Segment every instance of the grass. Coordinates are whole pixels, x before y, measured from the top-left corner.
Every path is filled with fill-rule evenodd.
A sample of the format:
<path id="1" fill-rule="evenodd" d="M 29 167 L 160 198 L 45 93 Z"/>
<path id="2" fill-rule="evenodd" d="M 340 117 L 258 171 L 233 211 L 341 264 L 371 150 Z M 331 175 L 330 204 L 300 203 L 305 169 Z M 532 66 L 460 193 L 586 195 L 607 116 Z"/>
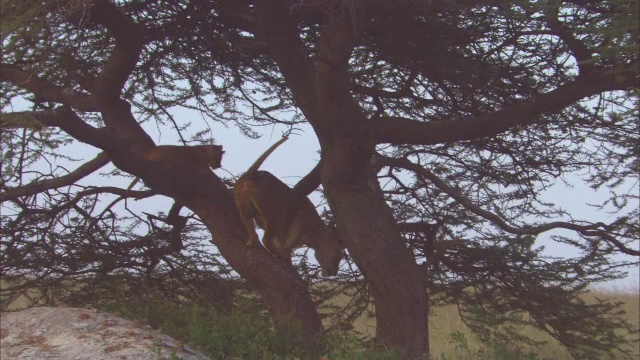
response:
<path id="1" fill-rule="evenodd" d="M 285 338 L 278 337 L 273 330 L 268 316 L 254 299 L 239 297 L 234 307 L 225 311 L 191 305 L 179 306 L 162 301 L 162 296 L 149 296 L 145 303 L 135 302 L 129 300 L 111 301 L 100 308 L 132 320 L 140 320 L 162 330 L 166 334 L 181 340 L 207 354 L 213 359 L 296 359 L 315 358 L 355 360 L 360 359 L 384 360 L 398 358 L 397 354 L 372 349 L 359 339 L 363 336 L 371 338 L 375 333 L 375 320 L 362 315 L 355 321 L 353 332 L 347 335 L 325 334 L 317 344 L 306 344 L 302 339 L 292 336 Z M 430 319 L 430 340 L 433 360 L 518 359 L 572 359 L 568 352 L 555 340 L 547 334 L 533 328 L 524 328 L 520 331 L 537 341 L 547 341 L 546 345 L 534 348 L 526 346 L 505 348 L 495 344 L 481 344 L 462 321 L 455 306 L 433 307 Z M 624 302 L 625 318 L 640 327 L 640 295 L 636 292 L 598 290 L 587 295 L 586 301 L 593 301 L 597 298 L 607 298 L 615 302 Z M 633 356 L 625 357 L 618 352 L 601 359 L 640 359 L 640 344 L 631 345 Z M 29 306 L 27 298 L 23 297 L 12 304 L 13 309 Z M 339 296 L 335 302 L 347 301 L 348 297 Z M 120 299 L 125 297 L 113 296 Z"/>
<path id="2" fill-rule="evenodd" d="M 432 308 L 429 320 L 429 329 L 431 353 L 438 359 L 499 359 L 499 351 L 509 351 L 512 356 L 518 349 L 501 349 L 494 343 L 493 347 L 481 344 L 475 336 L 465 324 L 459 314 L 455 305 L 450 305 L 441 307 Z M 522 346 L 523 353 L 521 358 L 527 358 L 526 355 L 530 353 L 535 355 L 537 359 L 573 359 L 567 350 L 556 340 L 547 333 L 532 327 L 526 327 L 521 329 L 520 333 L 529 337 L 536 341 L 546 341 L 546 345 L 538 347 Z M 593 301 L 597 298 L 624 303 L 622 308 L 625 312 L 624 317 L 637 327 L 640 327 L 640 294 L 636 291 L 621 291 L 608 289 L 610 290 L 595 290 L 586 296 L 586 302 Z M 354 322 L 354 331 L 365 336 L 372 336 L 375 332 L 375 320 L 362 316 Z M 603 357 L 603 359 L 640 359 L 640 341 L 628 346 L 633 355 L 627 357 L 618 352 L 613 352 L 610 357 Z M 474 353 L 475 357 L 463 357 Z M 494 351 L 491 355 L 485 353 Z"/>

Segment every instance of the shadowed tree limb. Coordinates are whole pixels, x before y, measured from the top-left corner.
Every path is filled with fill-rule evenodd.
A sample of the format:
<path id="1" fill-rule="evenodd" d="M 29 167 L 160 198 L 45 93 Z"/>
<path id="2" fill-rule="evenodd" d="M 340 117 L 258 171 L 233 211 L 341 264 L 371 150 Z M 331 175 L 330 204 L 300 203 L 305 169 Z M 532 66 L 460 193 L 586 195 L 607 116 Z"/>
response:
<path id="1" fill-rule="evenodd" d="M 61 87 L 51 84 L 46 80 L 39 77 L 37 75 L 12 64 L 2 63 L 0 66 L 0 80 L 9 82 L 17 86 L 28 90 L 41 100 L 67 105 L 72 107 L 81 111 L 98 111 L 95 100 L 91 95 L 70 90 L 70 89 Z"/>
<path id="2" fill-rule="evenodd" d="M 436 122 L 421 122 L 399 117 L 382 117 L 369 120 L 378 143 L 407 144 L 416 144 L 429 145 L 475 139 L 496 135 L 517 127 L 529 125 L 542 121 L 539 115 L 550 112 L 555 112 L 561 110 L 565 107 L 583 99 L 606 91 L 623 90 L 635 84 L 637 79 L 631 71 L 628 77 L 615 77 L 605 71 L 600 71 L 577 77 L 574 81 L 563 85 L 550 92 L 539 94 L 498 111 L 478 116 L 455 120 Z"/>
<path id="3" fill-rule="evenodd" d="M 93 159 L 85 163 L 72 172 L 66 175 L 54 178 L 27 184 L 28 185 L 10 189 L 0 194 L 0 202 L 13 200 L 19 197 L 33 195 L 45 191 L 75 184 L 76 182 L 101 168 L 110 162 L 110 158 L 105 152 L 101 152 Z"/>
<path id="4" fill-rule="evenodd" d="M 307 196 L 317 189 L 321 183 L 320 173 L 321 169 L 321 162 L 318 162 L 314 168 L 293 187 L 293 190 L 305 196 Z"/>
<path id="5" fill-rule="evenodd" d="M 590 60 L 593 53 L 583 42 L 573 36 L 569 30 L 562 24 L 558 18 L 560 14 L 560 1 L 555 2 L 549 2 L 545 15 L 549 27 L 567 46 L 578 62 L 578 66 L 582 73 L 589 69 L 589 65 L 584 63 Z"/>
<path id="6" fill-rule="evenodd" d="M 518 235 L 537 235 L 544 232 L 555 229 L 564 229 L 573 230 L 587 237 L 600 237 L 614 245 L 617 249 L 623 253 L 634 256 L 640 256 L 640 251 L 629 248 L 607 232 L 608 226 L 600 222 L 586 225 L 581 225 L 574 223 L 557 221 L 539 225 L 518 227 L 509 224 L 499 216 L 475 204 L 455 189 L 448 185 L 429 170 L 406 159 L 397 159 L 386 157 L 382 157 L 378 159 L 383 165 L 397 167 L 412 171 L 431 182 L 440 189 L 458 202 L 469 211 L 490 221 L 501 229 L 507 232 Z"/>
<path id="7" fill-rule="evenodd" d="M 398 9 L 405 9 L 414 11 L 418 9 L 421 11 L 439 11 L 454 8 L 467 8 L 477 6 L 502 6 L 503 4 L 497 0 L 460 0 L 456 1 L 442 0 L 428 1 L 418 2 L 414 0 L 399 0 L 395 1 L 381 0 L 369 0 L 358 3 L 358 6 L 364 11 L 373 15 L 387 14 L 391 11 L 398 11 Z M 317 19 L 321 21 L 326 13 L 327 4 L 326 0 L 306 0 L 295 3 L 290 6 L 291 13 L 299 17 Z"/>
<path id="8" fill-rule="evenodd" d="M 4 131 L 8 129 L 30 129 L 38 131 L 42 130 L 44 126 L 33 116 L 31 111 L 25 111 L 23 112 L 19 112 L 3 113 L 0 119 L 0 131 Z"/>
<path id="9" fill-rule="evenodd" d="M 90 8 L 89 20 L 100 24 L 106 28 L 115 41 L 115 46 L 106 64 L 102 70 L 96 81 L 96 94 L 99 103 L 107 103 L 119 100 L 121 90 L 137 64 L 144 41 L 144 29 L 135 23 L 122 11 L 113 3 L 107 0 L 96 0 L 94 6 Z"/>
<path id="10" fill-rule="evenodd" d="M 289 14 L 289 7 L 286 2 L 273 0 L 256 1 L 256 19 L 261 31 L 254 33 L 258 40 L 267 42 L 269 53 L 277 64 L 292 93 L 295 102 L 321 138 L 325 133 L 314 120 L 318 118 L 319 112 L 315 86 L 315 73 L 313 65 L 309 59 L 307 51 L 298 33 L 298 25 L 294 18 Z"/>

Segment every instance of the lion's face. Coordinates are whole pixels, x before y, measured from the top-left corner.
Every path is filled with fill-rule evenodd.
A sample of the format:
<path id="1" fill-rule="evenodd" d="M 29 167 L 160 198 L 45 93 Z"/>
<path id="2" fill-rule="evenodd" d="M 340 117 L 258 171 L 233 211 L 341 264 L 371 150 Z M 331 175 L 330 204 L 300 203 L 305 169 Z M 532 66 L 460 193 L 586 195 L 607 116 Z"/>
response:
<path id="1" fill-rule="evenodd" d="M 222 167 L 221 166 L 221 161 L 224 153 L 223 148 L 222 146 L 218 145 L 209 145 L 207 148 L 207 152 L 208 164 L 210 168 L 215 169 Z"/>
<path id="2" fill-rule="evenodd" d="M 333 276 L 337 275 L 342 257 L 343 248 L 334 238 L 329 241 L 325 241 L 320 248 L 315 250 L 315 256 L 321 268 L 321 272 L 323 277 Z"/>

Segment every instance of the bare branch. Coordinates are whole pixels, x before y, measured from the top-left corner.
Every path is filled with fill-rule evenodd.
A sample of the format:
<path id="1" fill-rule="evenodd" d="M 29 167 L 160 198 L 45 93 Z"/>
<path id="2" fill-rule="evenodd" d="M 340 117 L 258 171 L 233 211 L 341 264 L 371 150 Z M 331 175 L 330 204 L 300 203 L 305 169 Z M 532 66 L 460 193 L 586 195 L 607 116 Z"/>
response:
<path id="1" fill-rule="evenodd" d="M 560 9 L 560 2 L 555 2 L 557 3 L 550 2 L 546 12 L 546 19 L 550 29 L 566 44 L 578 62 L 578 66 L 582 70 L 588 69 L 589 65 L 585 64 L 586 61 L 590 60 L 593 53 L 583 42 L 574 37 L 566 27 L 559 21 L 558 16 Z"/>
<path id="2" fill-rule="evenodd" d="M 477 6 L 498 6 L 503 5 L 500 1 L 494 0 L 465 0 L 453 1 L 445 0 L 429 1 L 399 0 L 395 1 L 381 0 L 369 0 L 360 2 L 359 6 L 365 11 L 370 14 L 389 14 L 389 10 L 396 11 L 400 9 L 428 11 L 435 11 L 446 10 L 452 8 L 467 8 Z M 297 16 L 307 18 L 322 18 L 325 13 L 327 4 L 327 0 L 305 0 L 295 4 L 290 7 L 290 11 Z"/>
<path id="3" fill-rule="evenodd" d="M 99 102 L 104 103 L 110 103 L 118 100 L 123 87 L 138 61 L 142 47 L 144 43 L 144 29 L 140 26 L 136 24 L 119 9 L 115 4 L 107 0 L 97 0 L 94 5 L 90 10 L 90 20 L 98 23 L 106 27 L 115 40 L 115 47 L 107 63 L 103 69 L 97 80 L 96 93 Z"/>
<path id="4" fill-rule="evenodd" d="M 111 161 L 107 153 L 101 152 L 93 159 L 85 163 L 72 172 L 66 175 L 54 178 L 28 184 L 28 185 L 10 189 L 4 192 L 0 193 L 0 202 L 13 200 L 19 197 L 32 195 L 49 190 L 72 185 L 76 182 L 106 165 Z"/>
<path id="5" fill-rule="evenodd" d="M 47 81 L 28 71 L 22 69 L 15 65 L 3 63 L 0 66 L 0 80 L 9 82 L 17 86 L 30 91 L 38 98 L 45 101 L 49 101 L 69 106 L 82 111 L 98 111 L 95 100 L 91 95 L 77 92 L 51 84 Z"/>
<path id="6" fill-rule="evenodd" d="M 323 114 L 322 121 L 327 123 L 333 132 L 352 132 L 357 133 L 363 122 L 365 116 L 361 108 L 353 98 L 351 91 L 351 83 L 349 71 L 350 66 L 349 61 L 361 31 L 364 22 L 362 10 L 358 2 L 348 2 L 340 3 L 336 2 L 329 5 L 327 19 L 317 44 L 316 78 L 316 87 L 318 102 Z"/>
<path id="7" fill-rule="evenodd" d="M 536 235 L 554 229 L 566 229 L 573 230 L 584 236 L 591 237 L 600 237 L 611 243 L 622 252 L 629 255 L 640 256 L 640 251 L 628 248 L 620 241 L 616 239 L 607 232 L 607 226 L 602 223 L 593 223 L 586 225 L 581 225 L 574 223 L 557 221 L 541 225 L 517 227 L 509 224 L 499 216 L 475 204 L 455 189 L 447 184 L 430 171 L 419 165 L 413 163 L 406 159 L 399 159 L 383 157 L 378 160 L 384 165 L 397 167 L 412 171 L 431 182 L 441 190 L 458 202 L 469 211 L 490 221 L 501 229 L 507 232 L 518 235 Z"/>
<path id="8" fill-rule="evenodd" d="M 293 190 L 305 196 L 307 196 L 319 187 L 321 182 L 320 174 L 321 168 L 321 161 L 311 171 L 294 186 Z"/>
<path id="9" fill-rule="evenodd" d="M 637 79 L 631 74 L 625 77 L 616 77 L 602 71 L 579 76 L 573 81 L 547 93 L 543 93 L 500 110 L 483 115 L 456 120 L 426 123 L 398 117 L 385 117 L 368 120 L 373 128 L 378 143 L 407 144 L 417 144 L 428 145 L 474 139 L 496 135 L 517 127 L 530 125 L 540 121 L 540 114 L 559 111 L 581 99 L 607 91 L 623 90 L 633 85 Z"/>

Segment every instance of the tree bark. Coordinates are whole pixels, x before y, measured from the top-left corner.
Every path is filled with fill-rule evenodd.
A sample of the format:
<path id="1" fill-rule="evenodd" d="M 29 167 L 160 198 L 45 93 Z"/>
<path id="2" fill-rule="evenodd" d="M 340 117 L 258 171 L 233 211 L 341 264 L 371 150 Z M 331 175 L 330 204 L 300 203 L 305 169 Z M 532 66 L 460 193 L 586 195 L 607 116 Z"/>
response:
<path id="1" fill-rule="evenodd" d="M 405 358 L 418 358 L 429 352 L 428 323 L 428 309 L 426 288 L 421 278 L 419 268 L 397 229 L 391 212 L 384 199 L 376 177 L 369 167 L 365 167 L 358 181 L 350 186 L 342 186 L 327 175 L 332 171 L 323 171 L 323 186 L 341 234 L 347 243 L 350 253 L 373 291 L 377 326 L 376 339 L 382 346 L 402 352 Z M 341 161 L 338 157 L 332 161 Z"/>
<path id="2" fill-rule="evenodd" d="M 206 196 L 185 202 L 202 220 L 213 236 L 213 242 L 232 268 L 251 284 L 264 301 L 273 321 L 277 332 L 283 336 L 290 336 L 293 332 L 297 333 L 302 332 L 304 338 L 310 340 L 318 336 L 322 328 L 321 321 L 315 305 L 312 300 L 306 283 L 293 267 L 284 260 L 274 257 L 262 248 L 253 248 L 245 245 L 245 240 L 247 236 L 236 209 L 231 195 L 222 182 L 217 177 L 215 182 L 209 186 L 217 188 L 213 191 L 208 191 Z"/>
<path id="3" fill-rule="evenodd" d="M 300 330 L 306 339 L 312 339 L 320 333 L 322 325 L 316 308 L 308 291 L 307 284 L 289 263 L 271 255 L 263 248 L 246 247 L 245 242 L 248 235 L 241 222 L 231 194 L 221 180 L 212 173 L 204 174 L 187 166 L 181 167 L 167 166 L 144 160 L 135 153 L 129 142 L 113 134 L 95 128 L 87 124 L 67 107 L 40 113 L 36 118 L 47 126 L 57 126 L 67 133 L 80 141 L 97 147 L 105 151 L 116 167 L 141 178 L 149 188 L 158 193 L 171 197 L 193 210 L 201 219 L 212 234 L 212 241 L 232 268 L 250 284 L 264 300 L 265 304 L 271 315 L 277 331 L 284 336 L 288 336 L 292 330 Z"/>

